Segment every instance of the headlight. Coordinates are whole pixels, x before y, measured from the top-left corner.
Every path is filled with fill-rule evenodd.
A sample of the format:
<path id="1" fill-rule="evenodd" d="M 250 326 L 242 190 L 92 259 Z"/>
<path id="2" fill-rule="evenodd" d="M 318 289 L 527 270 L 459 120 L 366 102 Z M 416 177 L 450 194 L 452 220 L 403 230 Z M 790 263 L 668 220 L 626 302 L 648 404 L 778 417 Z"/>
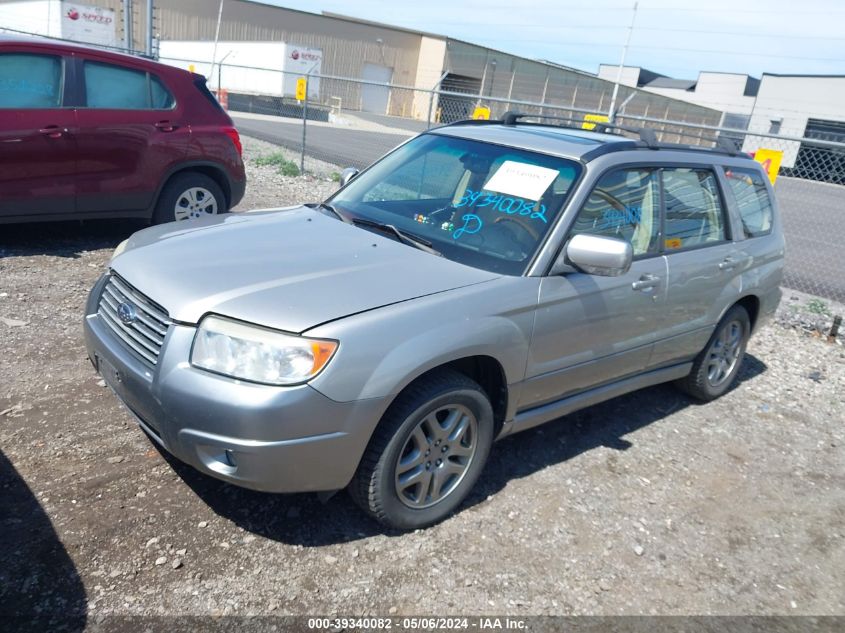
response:
<path id="1" fill-rule="evenodd" d="M 123 253 L 127 246 L 129 239 L 127 238 L 120 243 L 115 249 L 111 257 L 112 260 L 119 256 L 119 255 Z"/>
<path id="2" fill-rule="evenodd" d="M 308 338 L 284 333 L 255 325 L 251 325 L 215 316 L 208 316 L 202 320 L 196 334 L 191 355 L 191 364 L 209 371 L 253 382 L 276 385 L 290 385 L 304 382 L 317 375 L 332 357 L 339 344 L 335 341 Z"/>

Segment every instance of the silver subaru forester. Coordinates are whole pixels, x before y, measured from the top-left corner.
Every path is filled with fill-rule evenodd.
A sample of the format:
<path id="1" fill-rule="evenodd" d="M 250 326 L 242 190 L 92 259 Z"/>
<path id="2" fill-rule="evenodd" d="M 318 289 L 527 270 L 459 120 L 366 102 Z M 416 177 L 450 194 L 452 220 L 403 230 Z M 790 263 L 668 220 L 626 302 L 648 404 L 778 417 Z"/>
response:
<path id="1" fill-rule="evenodd" d="M 409 140 L 361 173 L 345 171 L 340 190 L 326 202 L 285 209 L 235 214 L 145 229 L 122 243 L 88 299 L 84 327 L 89 356 L 95 367 L 155 443 L 198 470 L 240 486 L 272 492 L 332 492 L 346 487 L 362 509 L 388 526 L 407 530 L 433 524 L 453 512 L 478 480 L 495 439 L 551 421 L 577 409 L 656 383 L 673 381 L 698 400 L 711 400 L 732 388 L 750 335 L 773 314 L 779 301 L 784 252 L 780 220 L 769 179 L 757 163 L 733 151 L 659 145 L 650 133 L 638 139 L 529 122 L 510 114 L 503 121 L 459 123 L 435 129 Z"/>

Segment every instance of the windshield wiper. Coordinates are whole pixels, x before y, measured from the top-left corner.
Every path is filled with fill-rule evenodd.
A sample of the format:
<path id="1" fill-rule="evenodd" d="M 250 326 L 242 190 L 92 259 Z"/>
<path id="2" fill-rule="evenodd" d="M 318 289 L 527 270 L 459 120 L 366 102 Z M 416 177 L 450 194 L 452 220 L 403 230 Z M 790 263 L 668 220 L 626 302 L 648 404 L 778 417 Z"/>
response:
<path id="1" fill-rule="evenodd" d="M 312 208 L 320 208 L 324 209 L 328 211 L 342 221 L 347 224 L 351 224 L 353 222 L 346 215 L 340 212 L 337 208 L 330 204 L 325 202 L 315 203 Z"/>
<path id="2" fill-rule="evenodd" d="M 357 225 L 373 227 L 392 234 L 401 242 L 433 255 L 442 256 L 440 252 L 433 248 L 431 242 L 399 229 L 394 224 L 383 223 L 363 218 L 354 218 L 351 223 Z"/>

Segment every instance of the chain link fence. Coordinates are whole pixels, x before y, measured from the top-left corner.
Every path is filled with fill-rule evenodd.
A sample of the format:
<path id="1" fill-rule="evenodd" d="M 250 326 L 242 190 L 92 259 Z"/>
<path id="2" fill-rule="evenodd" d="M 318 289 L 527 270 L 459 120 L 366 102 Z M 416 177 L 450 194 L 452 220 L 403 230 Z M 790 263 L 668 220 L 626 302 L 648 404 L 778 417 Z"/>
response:
<path id="1" fill-rule="evenodd" d="M 364 168 L 408 138 L 436 126 L 481 115 L 495 119 L 512 110 L 535 116 L 554 117 L 560 124 L 581 127 L 587 115 L 600 115 L 608 111 L 607 95 L 576 86 L 556 86 L 539 102 L 480 95 L 478 82 L 463 82 L 445 75 L 432 90 L 326 75 L 305 77 L 307 98 L 297 99 L 295 93 L 298 77 L 275 70 L 224 65 L 213 67 L 212 86 L 224 86 L 219 95 L 242 133 L 288 148 L 298 170 L 335 179 L 344 167 Z M 653 129 L 659 142 L 711 147 L 724 143 L 744 153 L 758 154 L 758 161 L 768 155 L 777 174 L 775 186 L 788 245 L 784 286 L 845 304 L 845 261 L 839 253 L 845 237 L 845 135 L 806 135 L 804 129 L 780 130 L 775 134 L 752 120 L 747 129 L 719 127 L 721 118 L 699 107 L 647 96 L 620 88 L 616 123 L 624 127 Z M 243 85 L 262 86 L 261 91 L 237 89 Z M 161 60 L 178 64 L 180 60 Z"/>

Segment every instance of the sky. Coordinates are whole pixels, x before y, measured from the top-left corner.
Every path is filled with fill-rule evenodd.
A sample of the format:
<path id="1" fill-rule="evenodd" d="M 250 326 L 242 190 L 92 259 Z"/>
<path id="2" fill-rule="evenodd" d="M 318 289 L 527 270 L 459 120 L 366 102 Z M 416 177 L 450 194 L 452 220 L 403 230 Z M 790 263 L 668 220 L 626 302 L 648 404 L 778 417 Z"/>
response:
<path id="1" fill-rule="evenodd" d="M 763 72 L 787 74 L 845 74 L 845 0 L 639 0 L 625 65 L 639 66 L 676 78 L 695 79 L 700 70 L 731 72 L 760 76 Z M 327 11 L 443 35 L 534 59 L 543 59 L 595 73 L 600 63 L 618 64 L 634 12 L 634 0 L 510 0 L 280 0 L 264 0 L 271 4 L 317 13 Z"/>

